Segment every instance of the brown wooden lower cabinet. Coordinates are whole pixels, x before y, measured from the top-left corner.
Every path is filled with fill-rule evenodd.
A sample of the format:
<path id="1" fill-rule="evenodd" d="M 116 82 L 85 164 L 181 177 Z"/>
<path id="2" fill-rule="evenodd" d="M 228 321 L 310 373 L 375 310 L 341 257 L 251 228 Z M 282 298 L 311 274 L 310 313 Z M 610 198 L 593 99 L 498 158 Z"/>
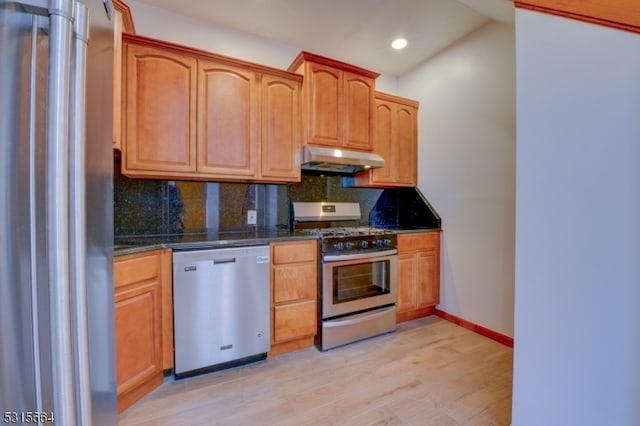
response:
<path id="1" fill-rule="evenodd" d="M 318 277 L 317 254 L 317 242 L 313 240 L 271 243 L 272 327 L 272 345 L 269 355 L 273 356 L 313 345 L 314 337 L 317 332 L 317 283 Z"/>
<path id="2" fill-rule="evenodd" d="M 146 252 L 116 257 L 114 265 L 115 303 L 116 370 L 118 405 L 118 412 L 122 411 L 163 383 L 163 370 L 173 368 L 173 326 L 172 297 L 171 250 L 155 250 Z"/>
<path id="3" fill-rule="evenodd" d="M 397 322 L 402 322 L 433 314 L 436 306 L 439 302 L 440 272 L 440 232 L 433 232 L 402 234 L 398 235 L 398 289 L 397 312 Z"/>

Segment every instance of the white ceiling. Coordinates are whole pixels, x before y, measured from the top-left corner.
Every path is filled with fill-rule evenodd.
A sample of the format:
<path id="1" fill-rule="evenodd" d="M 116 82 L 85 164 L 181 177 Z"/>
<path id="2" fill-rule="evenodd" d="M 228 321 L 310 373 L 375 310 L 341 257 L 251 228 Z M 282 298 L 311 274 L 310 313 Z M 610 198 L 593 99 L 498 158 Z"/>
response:
<path id="1" fill-rule="evenodd" d="M 389 75 L 401 75 L 463 37 L 486 24 L 492 19 L 513 24 L 514 16 L 514 7 L 511 0 L 189 0 L 185 1 L 165 0 L 137 0 L 142 3 L 211 22 L 217 25 L 230 28 L 291 45 L 301 49 L 336 59 Z M 404 37 L 410 42 L 403 51 L 394 51 L 390 46 L 391 41 L 398 36 Z"/>

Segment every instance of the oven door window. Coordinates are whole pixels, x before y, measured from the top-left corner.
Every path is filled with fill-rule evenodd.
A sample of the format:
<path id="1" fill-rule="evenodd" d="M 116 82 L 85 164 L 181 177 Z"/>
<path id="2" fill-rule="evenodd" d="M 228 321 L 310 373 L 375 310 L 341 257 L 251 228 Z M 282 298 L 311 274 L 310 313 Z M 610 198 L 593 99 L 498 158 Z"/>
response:
<path id="1" fill-rule="evenodd" d="M 333 303 L 337 304 L 390 293 L 390 260 L 377 261 L 362 263 L 337 266 L 332 268 L 333 276 Z"/>

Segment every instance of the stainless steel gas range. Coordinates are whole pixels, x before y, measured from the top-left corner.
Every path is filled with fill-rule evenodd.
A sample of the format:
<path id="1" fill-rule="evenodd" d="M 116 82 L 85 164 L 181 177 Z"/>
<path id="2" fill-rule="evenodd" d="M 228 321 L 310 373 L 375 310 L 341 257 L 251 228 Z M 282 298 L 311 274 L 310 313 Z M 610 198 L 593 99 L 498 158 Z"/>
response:
<path id="1" fill-rule="evenodd" d="M 319 328 L 317 344 L 322 351 L 366 338 L 395 330 L 396 324 L 397 274 L 397 237 L 392 231 L 359 225 L 361 214 L 359 203 L 329 202 L 293 202 L 292 206 L 293 216 L 293 226 L 296 231 L 319 237 L 321 241 L 320 258 L 320 278 Z"/>

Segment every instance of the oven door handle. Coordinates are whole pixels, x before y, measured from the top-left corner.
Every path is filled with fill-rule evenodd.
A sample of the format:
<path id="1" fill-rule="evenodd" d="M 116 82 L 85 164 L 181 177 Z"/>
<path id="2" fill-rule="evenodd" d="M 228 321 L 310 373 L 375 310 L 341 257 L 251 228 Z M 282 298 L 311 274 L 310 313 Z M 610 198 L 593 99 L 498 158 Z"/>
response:
<path id="1" fill-rule="evenodd" d="M 388 250 L 353 254 L 323 255 L 323 261 L 327 262 L 338 261 L 343 261 L 363 259 L 370 259 L 397 254 L 397 249 L 392 249 Z"/>

